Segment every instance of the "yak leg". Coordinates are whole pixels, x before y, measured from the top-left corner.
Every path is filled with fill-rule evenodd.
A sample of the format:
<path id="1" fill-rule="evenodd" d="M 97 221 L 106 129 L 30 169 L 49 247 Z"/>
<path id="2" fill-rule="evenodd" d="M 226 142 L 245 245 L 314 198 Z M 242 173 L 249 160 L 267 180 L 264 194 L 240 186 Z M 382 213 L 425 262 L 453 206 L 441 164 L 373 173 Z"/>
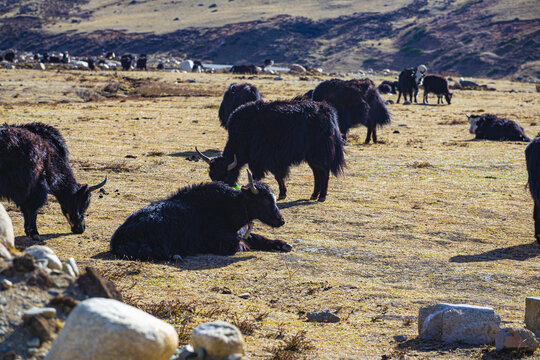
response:
<path id="1" fill-rule="evenodd" d="M 24 220 L 24 227 L 26 235 L 30 237 L 34 240 L 39 241 L 40 239 L 36 224 L 37 216 L 37 209 L 33 209 L 23 208 L 22 209 Z"/>
<path id="2" fill-rule="evenodd" d="M 425 104 L 429 103 L 428 102 L 428 94 L 424 89 L 423 102 Z"/>
<path id="3" fill-rule="evenodd" d="M 364 143 L 367 144 L 369 144 L 373 130 L 372 128 L 368 126 L 367 131 L 367 135 Z"/>
<path id="4" fill-rule="evenodd" d="M 401 90 L 400 89 L 398 92 L 398 98 L 396 102 L 398 105 L 402 94 Z M 406 96 L 404 95 L 403 95 L 404 97 Z"/>
<path id="5" fill-rule="evenodd" d="M 538 243 L 540 244 L 540 211 L 535 202 L 534 208 L 533 217 L 535 225 L 535 238 L 536 238 Z"/>
<path id="6" fill-rule="evenodd" d="M 36 224 L 38 209 L 44 205 L 46 201 L 47 197 L 47 190 L 45 186 L 39 181 L 32 192 L 28 197 L 26 202 L 20 206 L 24 219 L 24 227 L 26 235 L 30 237 L 35 240 L 39 241 L 40 239 Z"/>
<path id="7" fill-rule="evenodd" d="M 282 200 L 286 198 L 286 194 L 287 190 L 286 188 L 285 177 L 275 175 L 275 178 L 278 183 L 279 187 L 279 193 L 278 200 Z"/>
<path id="8" fill-rule="evenodd" d="M 318 198 L 320 191 L 320 171 L 310 164 L 309 166 L 311 167 L 314 177 L 314 188 L 313 193 L 310 198 L 310 200 L 315 200 Z"/>
<path id="9" fill-rule="evenodd" d="M 326 198 L 328 188 L 329 176 L 329 171 L 327 170 L 328 171 L 321 170 L 320 173 L 320 181 L 321 185 L 320 190 L 320 194 L 318 200 L 320 202 L 324 202 Z"/>
<path id="10" fill-rule="evenodd" d="M 289 252 L 292 250 L 292 246 L 280 240 L 272 240 L 260 235 L 255 234 L 251 233 L 248 238 L 244 240 L 244 241 L 251 250 L 270 251 Z"/>
<path id="11" fill-rule="evenodd" d="M 376 125 L 375 124 L 372 130 L 372 139 L 373 143 L 377 143 Z"/>

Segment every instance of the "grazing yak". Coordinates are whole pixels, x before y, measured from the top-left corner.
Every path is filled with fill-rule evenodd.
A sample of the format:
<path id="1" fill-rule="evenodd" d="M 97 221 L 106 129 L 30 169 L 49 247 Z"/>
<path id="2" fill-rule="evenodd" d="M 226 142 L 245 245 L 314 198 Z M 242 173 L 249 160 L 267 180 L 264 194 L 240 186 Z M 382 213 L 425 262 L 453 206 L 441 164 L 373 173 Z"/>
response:
<path id="1" fill-rule="evenodd" d="M 361 124 L 367 127 L 367 136 L 365 140 L 366 145 L 372 139 L 375 144 L 377 141 L 376 130 L 377 126 L 381 127 L 390 123 L 390 116 L 383 100 L 371 80 L 367 79 L 359 80 L 350 80 L 346 81 L 338 79 L 332 79 L 320 83 L 314 90 L 312 96 L 314 101 L 324 101 L 336 108 L 338 115 L 339 128 L 344 139 L 346 139 L 346 135 L 350 128 Z"/>
<path id="2" fill-rule="evenodd" d="M 522 127 L 521 127 L 514 121 L 506 119 L 501 119 L 492 114 L 474 115 L 474 114 L 470 116 L 466 114 L 470 124 L 469 132 L 476 135 L 475 139 L 497 140 L 504 141 L 530 141 L 530 138 L 526 136 Z"/>
<path id="3" fill-rule="evenodd" d="M 399 75 L 398 82 L 398 98 L 396 103 L 399 103 L 402 93 L 403 95 L 404 101 L 407 101 L 407 95 L 409 95 L 409 100 L 412 104 L 413 100 L 413 94 L 414 96 L 414 102 L 417 103 L 417 98 L 418 88 L 427 69 L 423 64 L 415 68 L 404 69 Z"/>
<path id="4" fill-rule="evenodd" d="M 394 81 L 394 82 L 386 80 L 385 80 L 378 86 L 377 90 L 378 88 L 379 93 L 386 94 L 390 93 L 395 94 L 397 93 L 398 85 L 398 81 Z"/>
<path id="5" fill-rule="evenodd" d="M 136 63 L 136 69 L 139 70 L 147 70 L 147 55 L 145 54 L 141 54 Z"/>
<path id="6" fill-rule="evenodd" d="M 68 150 L 63 138 L 55 128 L 41 123 L 31 123 L 22 125 L 4 125 L 0 127 L 0 197 L 14 202 L 22 211 L 24 218 L 24 226 L 26 235 L 38 240 L 39 236 L 36 224 L 37 212 L 46 202 L 48 193 L 54 194 L 59 203 L 62 211 L 71 226 L 71 232 L 79 234 L 85 231 L 85 214 L 90 202 L 91 192 L 105 185 L 107 179 L 95 186 L 81 185 L 76 180 L 68 159 Z"/>
<path id="7" fill-rule="evenodd" d="M 248 83 L 237 84 L 239 83 L 234 83 L 229 86 L 224 95 L 218 112 L 221 126 L 227 129 L 227 124 L 230 114 L 240 106 L 249 102 L 260 100 L 262 99 L 261 95 L 256 87 Z"/>
<path id="8" fill-rule="evenodd" d="M 122 55 L 121 59 L 120 63 L 121 61 L 122 70 L 127 71 L 131 69 L 132 62 L 133 60 L 133 56 L 129 54 L 127 55 Z"/>
<path id="9" fill-rule="evenodd" d="M 535 229 L 535 237 L 540 245 L 540 132 L 525 149 L 526 162 L 528 174 L 528 181 L 529 189 L 533 199 L 534 203 L 533 217 Z"/>
<path id="10" fill-rule="evenodd" d="M 250 250 L 290 252 L 292 246 L 280 240 L 271 240 L 248 231 L 244 234 L 239 230 L 256 220 L 273 227 L 281 227 L 285 222 L 276 204 L 275 196 L 269 186 L 262 182 L 254 182 L 248 170 L 249 184 L 240 190 L 236 190 L 220 182 L 214 182 L 190 186 L 179 189 L 177 193 L 166 199 L 156 202 L 133 213 L 126 220 L 115 232 L 111 239 L 111 251 L 120 258 L 147 260 L 167 260 L 176 255 L 187 256 L 202 254 L 232 255 L 239 251 Z"/>
<path id="11" fill-rule="evenodd" d="M 253 65 L 235 65 L 230 68 L 230 72 L 234 74 L 257 74 L 258 70 L 257 66 Z"/>
<path id="12" fill-rule="evenodd" d="M 247 163 L 255 179 L 262 179 L 268 171 L 274 175 L 279 185 L 279 199 L 285 199 L 287 190 L 285 183 L 290 167 L 306 161 L 314 173 L 314 189 L 311 199 L 323 202 L 326 198 L 330 171 L 336 176 L 341 173 L 345 165 L 343 142 L 337 123 L 335 109 L 323 102 L 287 100 L 265 103 L 261 101 L 251 102 L 240 107 L 231 114 L 228 123 L 228 140 L 221 156 L 213 159 L 206 157 L 196 149 L 199 155 L 210 165 L 209 174 L 212 181 L 223 181 L 233 187 L 237 180 L 242 166 Z"/>
<path id="13" fill-rule="evenodd" d="M 423 102 L 424 104 L 428 103 L 428 94 L 433 93 L 437 95 L 438 99 L 437 104 L 443 104 L 442 96 L 444 96 L 448 104 L 451 104 L 452 93 L 449 91 L 448 84 L 447 80 L 443 77 L 435 75 L 428 75 L 423 78 L 424 93 L 423 98 Z"/>

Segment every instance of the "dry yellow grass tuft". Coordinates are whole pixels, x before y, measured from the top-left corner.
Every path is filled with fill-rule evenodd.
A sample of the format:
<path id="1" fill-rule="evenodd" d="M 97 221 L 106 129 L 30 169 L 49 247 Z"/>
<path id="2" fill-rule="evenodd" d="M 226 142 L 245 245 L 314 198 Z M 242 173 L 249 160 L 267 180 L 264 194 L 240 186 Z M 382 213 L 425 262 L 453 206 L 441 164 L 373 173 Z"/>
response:
<path id="1" fill-rule="evenodd" d="M 527 179 L 524 160 L 525 143 L 470 141 L 465 113 L 492 112 L 519 122 L 530 137 L 537 134 L 540 99 L 532 84 L 497 81 L 488 84 L 498 90 L 490 92 L 455 90 L 452 106 L 389 105 L 394 124 L 379 131 L 382 144 L 364 145 L 365 128 L 352 129 L 346 156 L 348 165 L 344 177 L 331 179 L 326 203 L 308 202 L 313 185 L 312 172 L 306 164 L 291 169 L 288 198 L 279 203 L 287 225 L 275 230 L 257 223 L 255 231 L 293 244 L 292 253 L 240 253 L 230 257 L 203 255 L 180 262 L 145 263 L 116 260 L 108 253 L 110 236 L 129 214 L 154 200 L 166 197 L 179 187 L 209 180 L 206 163 L 185 160 L 193 156 L 195 144 L 207 154 L 215 154 L 223 148 L 228 134 L 219 126 L 217 111 L 223 91 L 239 77 L 223 74 L 128 73 L 143 85 L 150 74 L 153 82 L 184 90 L 164 96 L 109 97 L 86 103 L 71 90 L 84 84 L 89 89 L 102 90 L 107 84 L 126 81 L 119 76 L 75 72 L 1 71 L 0 112 L 3 122 L 14 123 L 41 121 L 58 127 L 68 143 L 76 175 L 81 182 L 96 183 L 106 174 L 110 177 L 102 197 L 94 196 L 87 215 L 87 231 L 81 235 L 72 235 L 56 201 L 49 201 L 38 218 L 38 226 L 46 243 L 62 258 L 75 257 L 81 268 L 92 265 L 119 284 L 127 300 L 176 326 L 184 343 L 188 341 L 190 330 L 204 321 L 220 319 L 235 322 L 244 329 L 250 359 L 285 358 L 291 348 L 291 358 L 328 359 L 393 358 L 415 356 L 444 359 L 490 358 L 494 353 L 489 349 L 416 341 L 416 316 L 420 306 L 440 302 L 467 303 L 494 307 L 508 325 L 523 326 L 524 297 L 540 294 L 540 247 L 533 238 L 532 202 L 525 186 Z M 298 77 L 285 75 L 282 82 L 261 75 L 249 80 L 256 85 L 267 100 L 291 98 L 316 86 L 317 80 L 299 81 Z M 338 312 L 342 320 L 334 325 L 306 322 L 305 313 L 322 310 Z M 24 236 L 22 214 L 9 206 L 19 246 L 31 244 Z M 397 344 L 392 337 L 405 334 L 410 340 Z M 132 80 L 126 86 L 128 93 L 136 88 Z M 271 176 L 266 179 L 274 189 L 278 187 Z M 522 355 L 528 359 L 538 358 L 538 353 Z M 247 299 L 237 295 L 250 293 Z"/>

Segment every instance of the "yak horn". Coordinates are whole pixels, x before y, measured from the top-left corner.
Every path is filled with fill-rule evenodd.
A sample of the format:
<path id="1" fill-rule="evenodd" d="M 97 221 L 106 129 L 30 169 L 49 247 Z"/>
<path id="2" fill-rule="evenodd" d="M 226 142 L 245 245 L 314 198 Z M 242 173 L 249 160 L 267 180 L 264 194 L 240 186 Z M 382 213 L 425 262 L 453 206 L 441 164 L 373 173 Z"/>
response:
<path id="1" fill-rule="evenodd" d="M 249 186 L 251 191 L 254 195 L 258 195 L 259 191 L 254 185 L 253 178 L 251 173 L 248 168 L 247 171 L 247 173 L 249 182 Z"/>
<path id="2" fill-rule="evenodd" d="M 238 164 L 236 154 L 234 154 L 234 159 L 232 163 L 227 166 L 227 171 L 230 171 L 234 169 L 237 165 Z"/>
<path id="3" fill-rule="evenodd" d="M 108 177 L 106 176 L 104 180 L 100 183 L 96 185 L 94 185 L 89 187 L 88 190 L 89 193 L 94 191 L 102 187 L 106 184 Z"/>
<path id="4" fill-rule="evenodd" d="M 211 159 L 200 152 L 197 148 L 196 146 L 195 149 L 197 153 L 198 153 L 199 157 L 207 163 L 209 164 L 211 163 Z"/>
<path id="5" fill-rule="evenodd" d="M 469 120 L 470 116 L 470 115 L 466 113 L 465 115 L 466 115 Z"/>

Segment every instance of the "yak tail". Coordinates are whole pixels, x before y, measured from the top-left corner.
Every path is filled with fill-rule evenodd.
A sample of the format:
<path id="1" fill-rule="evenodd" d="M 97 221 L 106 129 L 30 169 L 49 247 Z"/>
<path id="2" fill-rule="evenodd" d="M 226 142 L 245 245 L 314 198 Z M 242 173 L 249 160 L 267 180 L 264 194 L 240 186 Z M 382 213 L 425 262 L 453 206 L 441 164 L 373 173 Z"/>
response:
<path id="1" fill-rule="evenodd" d="M 533 141 L 526 147 L 525 152 L 526 162 L 528 174 L 528 183 L 531 194 L 535 203 L 540 205 L 540 152 L 540 142 L 536 141 Z"/>
<path id="2" fill-rule="evenodd" d="M 330 170 L 335 177 L 342 174 L 345 167 L 346 167 L 345 154 L 344 156 L 345 151 L 344 148 L 345 142 L 338 127 L 336 123 L 332 130 L 333 131 L 332 135 L 328 139 L 328 147 L 330 150 L 331 155 L 330 162 Z"/>
<path id="3" fill-rule="evenodd" d="M 375 96 L 374 100 L 371 102 L 370 107 L 369 115 L 370 119 L 374 122 L 376 126 L 381 127 L 391 124 L 391 118 L 388 110 L 381 96 L 376 91 L 374 95 Z"/>

